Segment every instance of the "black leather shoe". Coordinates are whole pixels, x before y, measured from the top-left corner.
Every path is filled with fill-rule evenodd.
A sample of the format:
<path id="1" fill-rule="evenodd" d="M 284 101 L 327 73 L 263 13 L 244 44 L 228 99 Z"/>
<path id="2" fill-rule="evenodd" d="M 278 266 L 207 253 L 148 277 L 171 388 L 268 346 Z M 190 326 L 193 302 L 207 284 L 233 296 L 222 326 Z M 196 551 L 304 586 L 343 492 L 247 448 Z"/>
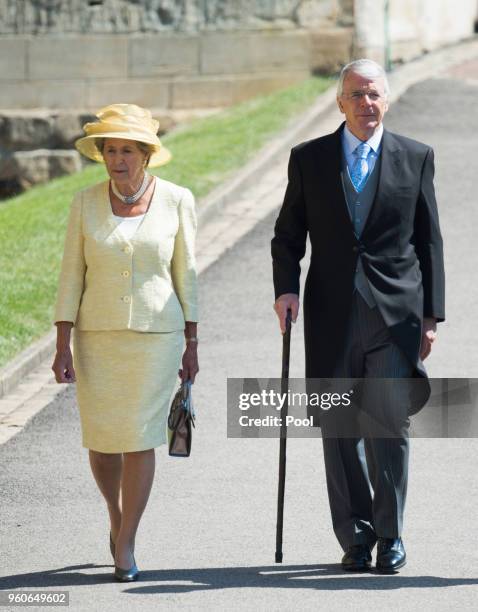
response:
<path id="1" fill-rule="evenodd" d="M 112 538 L 111 532 L 110 531 L 109 541 L 111 556 L 112 554 L 113 560 L 115 557 L 115 544 Z"/>
<path id="2" fill-rule="evenodd" d="M 136 581 L 139 576 L 139 571 L 134 560 L 133 566 L 129 569 L 124 569 L 119 567 L 115 565 L 115 569 L 114 574 L 115 579 L 120 582 L 129 582 Z"/>
<path id="3" fill-rule="evenodd" d="M 406 563 L 406 554 L 403 543 L 401 538 L 378 538 L 376 568 L 380 573 L 393 573 L 404 566 Z"/>
<path id="4" fill-rule="evenodd" d="M 347 571 L 356 571 L 354 572 L 366 571 L 370 569 L 372 559 L 370 546 L 366 544 L 361 544 L 357 545 L 354 545 L 349 548 L 343 557 L 341 563 L 343 569 Z"/>

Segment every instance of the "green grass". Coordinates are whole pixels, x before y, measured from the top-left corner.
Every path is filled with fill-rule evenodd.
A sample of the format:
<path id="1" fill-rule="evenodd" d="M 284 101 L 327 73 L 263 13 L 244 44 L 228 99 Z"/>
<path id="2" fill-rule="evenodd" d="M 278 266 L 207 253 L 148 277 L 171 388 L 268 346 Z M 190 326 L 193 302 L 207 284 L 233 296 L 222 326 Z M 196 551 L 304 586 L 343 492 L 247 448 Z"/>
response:
<path id="1" fill-rule="evenodd" d="M 0 367 L 20 351 L 51 328 L 58 276 L 62 253 L 63 241 L 70 201 L 76 191 L 105 179 L 106 173 L 103 166 L 99 164 L 87 168 L 78 174 L 57 179 L 45 185 L 36 187 L 19 196 L 0 203 L 0 297 Z M 276 93 L 256 98 L 204 119 L 197 120 L 162 139 L 173 154 L 173 162 L 155 172 L 166 179 L 190 188 L 197 198 L 204 196 L 247 161 L 273 135 L 287 126 L 296 115 L 308 107 L 331 83 L 330 79 L 313 77 L 298 85 Z"/>

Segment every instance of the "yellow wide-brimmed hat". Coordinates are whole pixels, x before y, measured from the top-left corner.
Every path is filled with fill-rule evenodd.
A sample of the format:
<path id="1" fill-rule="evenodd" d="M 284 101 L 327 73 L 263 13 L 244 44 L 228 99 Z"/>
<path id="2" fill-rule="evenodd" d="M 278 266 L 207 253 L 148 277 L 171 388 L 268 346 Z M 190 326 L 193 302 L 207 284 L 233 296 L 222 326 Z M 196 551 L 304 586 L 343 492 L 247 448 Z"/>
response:
<path id="1" fill-rule="evenodd" d="M 76 148 L 85 156 L 95 161 L 104 163 L 103 155 L 94 142 L 96 138 L 117 138 L 137 141 L 151 145 L 154 150 L 151 156 L 148 166 L 155 167 L 163 165 L 169 162 L 172 156 L 169 150 L 162 145 L 157 135 L 159 127 L 159 122 L 153 118 L 150 111 L 133 104 L 113 104 L 100 109 L 96 114 L 99 121 L 87 123 L 82 127 L 86 135 L 75 142 Z"/>

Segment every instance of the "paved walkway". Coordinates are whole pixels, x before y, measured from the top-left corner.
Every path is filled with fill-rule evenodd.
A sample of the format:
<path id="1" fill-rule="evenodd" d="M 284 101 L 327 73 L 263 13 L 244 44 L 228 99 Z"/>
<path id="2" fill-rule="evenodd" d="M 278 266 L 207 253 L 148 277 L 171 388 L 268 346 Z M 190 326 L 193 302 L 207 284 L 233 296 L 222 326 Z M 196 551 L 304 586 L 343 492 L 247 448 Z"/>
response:
<path id="1" fill-rule="evenodd" d="M 260 198 L 253 189 L 246 198 L 252 229 L 201 274 L 201 372 L 194 390 L 198 421 L 191 460 L 170 460 L 164 448 L 158 449 L 157 476 L 137 540 L 137 559 L 142 572 L 141 581 L 129 586 L 112 583 L 106 512 L 90 474 L 86 451 L 81 448 L 78 416 L 72 387 L 66 390 L 28 423 L 23 431 L 0 447 L 0 493 L 2 504 L 0 531 L 0 588 L 69 590 L 71 609 L 93 611 L 174 609 L 291 610 L 327 609 L 336 610 L 424 610 L 475 609 L 478 595 L 478 557 L 474 535 L 478 530 L 478 485 L 473 463 L 478 452 L 478 440 L 417 439 L 412 441 L 410 483 L 404 537 L 410 564 L 397 576 L 345 575 L 338 564 L 341 552 L 332 533 L 327 502 L 320 440 L 293 440 L 289 442 L 283 565 L 273 564 L 278 440 L 227 440 L 225 407 L 226 377 L 242 376 L 275 377 L 280 371 L 280 339 L 273 313 L 269 243 L 283 188 L 285 159 L 258 187 L 270 186 Z M 433 376 L 476 377 L 476 332 L 471 325 L 476 308 L 476 290 L 471 269 L 478 255 L 472 228 L 477 226 L 476 198 L 477 176 L 471 161 L 478 146 L 476 63 L 470 63 L 465 72 L 463 65 L 410 88 L 387 114 L 387 127 L 432 144 L 436 149 L 438 195 L 447 256 L 448 322 L 440 327 L 438 343 L 428 366 Z M 291 375 L 301 377 L 303 370 L 301 323 L 294 326 Z M 327 122 L 335 127 L 338 118 L 331 114 Z M 205 245 L 218 242 L 211 234 Z M 326 133 L 323 124 L 317 126 L 320 133 Z"/>

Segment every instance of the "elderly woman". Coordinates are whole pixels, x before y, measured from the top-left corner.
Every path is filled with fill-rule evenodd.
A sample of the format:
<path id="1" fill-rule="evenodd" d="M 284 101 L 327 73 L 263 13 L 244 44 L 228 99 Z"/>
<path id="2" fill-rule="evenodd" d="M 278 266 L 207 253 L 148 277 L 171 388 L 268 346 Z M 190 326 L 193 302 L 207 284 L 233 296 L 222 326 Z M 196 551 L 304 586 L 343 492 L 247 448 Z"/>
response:
<path id="1" fill-rule="evenodd" d="M 106 501 L 110 519 L 110 549 L 115 561 L 115 578 L 120 581 L 137 580 L 138 572 L 134 556 L 135 536 L 151 490 L 155 466 L 155 447 L 166 442 L 166 423 L 169 404 L 179 371 L 180 379 L 193 381 L 198 370 L 197 341 L 196 274 L 194 252 L 196 221 L 193 196 L 189 190 L 148 174 L 146 168 L 166 163 L 171 157 L 156 135 L 159 125 L 147 110 L 131 104 L 115 104 L 98 111 L 98 121 L 84 125 L 86 135 L 76 142 L 77 149 L 90 159 L 105 163 L 109 180 L 83 190 L 74 196 L 68 222 L 55 316 L 57 331 L 57 352 L 52 368 L 58 383 L 76 383 L 84 447 L 88 448 L 91 468 L 97 484 Z M 70 334 L 74 326 L 74 357 L 70 351 Z"/>

